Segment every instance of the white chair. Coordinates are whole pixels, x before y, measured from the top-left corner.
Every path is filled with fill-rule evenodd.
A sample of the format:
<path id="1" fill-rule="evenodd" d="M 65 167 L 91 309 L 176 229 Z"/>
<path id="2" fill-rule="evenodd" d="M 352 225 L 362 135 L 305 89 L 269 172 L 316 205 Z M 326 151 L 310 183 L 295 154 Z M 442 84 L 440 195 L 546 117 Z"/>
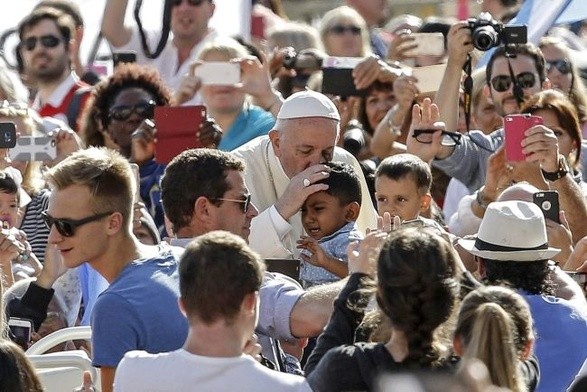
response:
<path id="1" fill-rule="evenodd" d="M 50 392 L 58 392 L 71 391 L 76 387 L 80 386 L 82 382 L 82 375 L 85 370 L 90 371 L 93 380 L 97 390 L 100 390 L 100 383 L 99 370 L 93 367 L 90 359 L 85 351 L 81 350 L 73 350 L 46 354 L 46 351 L 62 343 L 72 340 L 83 340 L 91 338 L 91 327 L 82 326 L 62 329 L 54 332 L 38 341 L 29 348 L 26 353 L 36 369 L 45 391 Z"/>

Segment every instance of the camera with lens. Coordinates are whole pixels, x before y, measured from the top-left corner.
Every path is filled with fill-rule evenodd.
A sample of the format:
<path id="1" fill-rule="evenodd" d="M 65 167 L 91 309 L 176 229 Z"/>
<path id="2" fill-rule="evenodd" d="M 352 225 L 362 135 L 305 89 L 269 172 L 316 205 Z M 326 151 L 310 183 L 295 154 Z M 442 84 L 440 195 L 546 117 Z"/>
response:
<path id="1" fill-rule="evenodd" d="M 347 126 L 343 135 L 343 148 L 353 155 L 353 156 L 357 157 L 361 150 L 365 147 L 366 143 L 363 131 L 362 125 L 356 120 L 351 120 Z"/>
<path id="2" fill-rule="evenodd" d="M 468 19 L 468 26 L 471 31 L 473 46 L 480 51 L 486 51 L 503 44 L 503 45 L 514 44 L 525 44 L 527 41 L 527 29 L 526 25 L 506 26 L 492 18 L 491 13 L 483 12 L 476 18 L 472 18 Z"/>
<path id="3" fill-rule="evenodd" d="M 284 54 L 283 61 L 283 66 L 287 69 L 293 69 L 299 72 L 303 72 L 308 73 L 319 70 L 321 69 L 323 58 L 319 54 L 312 52 L 305 51 L 297 52 L 292 48 L 289 48 L 289 50 Z"/>

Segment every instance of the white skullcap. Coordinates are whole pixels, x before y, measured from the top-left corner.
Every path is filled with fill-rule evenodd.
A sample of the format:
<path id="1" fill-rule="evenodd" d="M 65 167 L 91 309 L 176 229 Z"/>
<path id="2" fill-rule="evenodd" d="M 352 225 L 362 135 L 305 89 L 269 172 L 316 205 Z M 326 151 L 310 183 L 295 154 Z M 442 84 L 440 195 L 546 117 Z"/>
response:
<path id="1" fill-rule="evenodd" d="M 311 90 L 305 90 L 294 94 L 293 94 L 285 100 L 278 114 L 277 119 L 289 119 L 313 117 L 318 117 L 327 118 L 340 121 L 340 115 L 335 105 L 329 98 L 322 94 Z"/>

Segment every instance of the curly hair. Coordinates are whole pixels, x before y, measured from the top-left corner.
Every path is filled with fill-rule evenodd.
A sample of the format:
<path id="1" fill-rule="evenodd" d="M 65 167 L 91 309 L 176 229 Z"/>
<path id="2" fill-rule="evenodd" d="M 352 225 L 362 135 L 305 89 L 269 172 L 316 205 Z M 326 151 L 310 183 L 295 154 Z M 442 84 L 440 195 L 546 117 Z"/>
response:
<path id="1" fill-rule="evenodd" d="M 379 256 L 378 263 L 377 301 L 381 309 L 389 318 L 394 329 L 404 332 L 407 340 L 409 353 L 403 363 L 412 367 L 435 367 L 443 364 L 435 334 L 441 325 L 448 321 L 453 312 L 460 287 L 456 278 L 456 255 L 450 244 L 439 236 L 428 231 L 409 228 L 392 232 L 386 242 Z"/>
<path id="2" fill-rule="evenodd" d="M 109 115 L 109 109 L 121 91 L 133 88 L 143 89 L 152 94 L 157 106 L 166 106 L 170 104 L 171 98 L 171 93 L 164 83 L 156 69 L 132 63 L 119 65 L 114 73 L 107 79 L 96 85 L 93 94 L 93 105 L 87 105 L 85 110 L 94 111 L 94 116 L 99 122 L 103 129 L 107 129 L 110 122 Z"/>
<path id="3" fill-rule="evenodd" d="M 492 260 L 480 258 L 485 265 L 486 275 L 486 283 L 490 284 L 511 286 L 516 289 L 524 290 L 530 294 L 539 295 L 539 294 L 554 295 L 555 289 L 554 284 L 551 278 L 551 273 L 548 264 L 548 260 L 540 260 L 533 262 L 528 262 Z"/>

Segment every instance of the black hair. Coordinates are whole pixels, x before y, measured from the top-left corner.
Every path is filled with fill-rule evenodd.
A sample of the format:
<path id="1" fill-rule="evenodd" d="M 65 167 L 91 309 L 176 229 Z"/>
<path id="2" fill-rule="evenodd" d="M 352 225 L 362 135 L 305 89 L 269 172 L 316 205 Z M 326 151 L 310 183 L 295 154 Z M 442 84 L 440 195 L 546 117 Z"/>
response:
<path id="1" fill-rule="evenodd" d="M 352 166 L 348 164 L 340 162 L 329 162 L 324 164 L 330 168 L 329 176 L 317 182 L 320 183 L 326 184 L 330 187 L 325 192 L 338 199 L 341 205 L 347 205 L 353 202 L 357 202 L 361 206 L 362 194 L 360 181 Z"/>

